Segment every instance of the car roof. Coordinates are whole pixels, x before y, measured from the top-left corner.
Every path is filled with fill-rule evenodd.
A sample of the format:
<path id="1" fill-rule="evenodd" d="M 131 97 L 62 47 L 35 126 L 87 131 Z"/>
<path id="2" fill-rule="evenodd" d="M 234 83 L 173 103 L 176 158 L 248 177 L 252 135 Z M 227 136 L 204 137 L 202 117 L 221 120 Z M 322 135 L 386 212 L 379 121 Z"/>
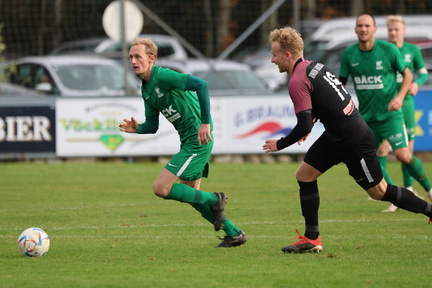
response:
<path id="1" fill-rule="evenodd" d="M 215 59 L 207 59 L 203 60 L 199 59 L 191 58 L 190 59 L 177 61 L 167 60 L 161 59 L 156 61 L 156 65 L 163 67 L 168 67 L 171 69 L 176 70 L 183 73 L 193 73 L 197 71 L 203 71 L 210 70 L 212 66 L 216 70 L 252 70 L 247 64 L 240 63 L 233 61 L 227 60 L 219 61 L 215 61 Z"/>
<path id="2" fill-rule="evenodd" d="M 432 40 L 432 30 L 430 27 L 424 28 L 417 27 L 409 30 L 407 26 L 405 39 L 409 42 L 415 42 L 419 41 Z M 326 44 L 326 48 L 330 50 L 337 47 L 341 45 L 345 45 L 350 42 L 352 44 L 358 42 L 358 38 L 354 31 L 350 34 L 342 34 L 333 36 L 330 41 Z M 385 40 L 388 38 L 388 33 L 386 29 L 378 29 L 375 34 L 375 38 Z"/>
<path id="3" fill-rule="evenodd" d="M 95 55 L 77 55 L 58 55 L 36 56 L 29 56 L 21 58 L 17 60 L 17 64 L 26 63 L 30 62 L 42 64 L 49 64 L 53 66 L 58 66 L 74 64 L 80 64 L 91 65 L 98 64 L 111 65 L 115 65 L 119 66 L 118 62 L 114 60 L 102 57 Z"/>
<path id="4" fill-rule="evenodd" d="M 337 18 L 329 20 L 321 25 L 309 38 L 307 42 L 314 41 L 322 38 L 324 39 L 328 39 L 334 36 L 340 35 L 342 32 L 349 31 L 354 32 L 355 25 L 357 16 L 352 17 L 345 17 Z M 432 17 L 429 15 L 402 15 L 405 21 L 407 29 L 407 34 L 410 27 L 412 26 L 419 27 L 430 28 L 432 24 Z M 386 27 L 387 16 L 382 15 L 374 16 L 378 28 Z"/>
<path id="5" fill-rule="evenodd" d="M 51 55 L 72 54 L 77 54 L 82 55 L 86 53 L 94 53 L 106 56 L 110 58 L 122 58 L 121 48 L 121 44 L 106 36 L 98 37 L 75 40 L 62 43 L 50 53 Z M 159 56 L 162 57 L 162 56 L 175 59 L 186 59 L 188 56 L 186 51 L 178 39 L 171 35 L 159 34 L 141 34 L 136 37 L 139 38 L 148 38 L 155 42 L 159 49 Z"/>

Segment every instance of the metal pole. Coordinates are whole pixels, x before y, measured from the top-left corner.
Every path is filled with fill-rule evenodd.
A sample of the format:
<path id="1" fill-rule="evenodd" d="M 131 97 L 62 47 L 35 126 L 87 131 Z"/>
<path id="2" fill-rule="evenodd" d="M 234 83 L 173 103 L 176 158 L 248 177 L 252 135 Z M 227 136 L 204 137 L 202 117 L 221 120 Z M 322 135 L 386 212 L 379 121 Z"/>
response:
<path id="1" fill-rule="evenodd" d="M 124 73 L 124 83 L 125 95 L 127 95 L 129 90 L 128 87 L 127 78 L 129 66 L 126 60 L 127 58 L 126 36 L 125 33 L 125 0 L 121 0 L 120 5 L 120 38 L 122 50 L 122 61 Z"/>
<path id="2" fill-rule="evenodd" d="M 293 26 L 297 31 L 301 33 L 300 18 L 300 6 L 298 0 L 293 0 L 292 4 L 293 6 Z"/>
<path id="3" fill-rule="evenodd" d="M 228 57 L 249 35 L 253 33 L 253 31 L 257 29 L 271 14 L 283 4 L 286 0 L 279 0 L 279 1 L 275 3 L 268 9 L 245 31 L 226 49 L 217 57 L 216 62 L 221 61 Z"/>

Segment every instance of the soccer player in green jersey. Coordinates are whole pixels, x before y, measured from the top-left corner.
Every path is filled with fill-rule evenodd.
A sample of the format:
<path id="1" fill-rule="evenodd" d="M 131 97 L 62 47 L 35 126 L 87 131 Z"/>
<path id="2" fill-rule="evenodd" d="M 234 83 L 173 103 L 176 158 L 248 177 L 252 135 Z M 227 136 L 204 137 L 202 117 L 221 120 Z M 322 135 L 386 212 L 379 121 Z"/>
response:
<path id="1" fill-rule="evenodd" d="M 419 89 L 428 79 L 428 72 L 425 66 L 423 58 L 420 49 L 415 45 L 404 41 L 405 31 L 405 22 L 402 16 L 396 15 L 387 16 L 388 40 L 398 47 L 405 61 L 412 72 L 419 76 L 412 82 L 407 95 L 405 97 L 402 108 L 406 128 L 408 136 L 409 146 L 410 150 L 413 152 L 414 148 L 415 128 L 416 124 L 415 117 L 414 97 L 417 93 Z M 378 150 L 378 156 L 384 171 L 387 163 L 387 159 L 390 149 L 390 144 L 385 139 Z M 403 164 L 402 166 L 404 187 L 416 193 L 413 189 L 413 179 Z M 397 206 L 390 204 L 388 208 L 381 212 L 394 212 L 398 210 Z M 432 195 L 430 187 L 426 186 L 424 188 L 428 194 L 428 198 L 431 199 Z M 401 83 L 402 78 L 398 74 L 398 84 Z M 391 181 L 388 177 L 387 182 Z"/>
<path id="2" fill-rule="evenodd" d="M 237 227 L 225 217 L 224 209 L 227 198 L 225 194 L 221 192 L 212 193 L 200 191 L 201 178 L 208 175 L 208 163 L 213 146 L 212 131 L 212 121 L 210 111 L 210 102 L 207 82 L 191 75 L 181 73 L 155 65 L 158 49 L 156 45 L 149 39 L 136 38 L 133 42 L 129 52 L 129 57 L 135 74 L 143 79 L 141 91 L 144 103 L 146 121 L 140 124 L 133 118 L 125 120 L 119 126 L 121 131 L 129 133 L 148 134 L 157 132 L 159 125 L 159 113 L 163 114 L 168 121 L 172 123 L 179 135 L 181 144 L 180 151 L 170 159 L 153 184 L 153 191 L 157 196 L 191 204 L 204 218 L 213 224 L 216 231 L 223 229 L 226 234 L 222 242 L 214 247 L 232 247 L 244 244 L 247 239 L 245 233 Z"/>
<path id="3" fill-rule="evenodd" d="M 413 177 L 429 192 L 431 185 L 422 163 L 412 152 L 408 146 L 408 142 L 402 110 L 403 102 L 412 82 L 413 77 L 407 64 L 395 44 L 373 38 L 377 29 L 374 17 L 368 14 L 364 14 L 357 17 L 355 32 L 358 38 L 358 43 L 348 47 L 343 52 L 339 76 L 340 81 L 345 84 L 351 74 L 359 103 L 359 109 L 360 113 L 374 133 L 377 147 L 385 140 L 389 141 L 396 157 Z M 402 80 L 399 85 L 396 79 L 399 72 Z M 388 173 L 383 169 L 384 175 Z M 389 181 L 390 185 L 394 183 Z"/>

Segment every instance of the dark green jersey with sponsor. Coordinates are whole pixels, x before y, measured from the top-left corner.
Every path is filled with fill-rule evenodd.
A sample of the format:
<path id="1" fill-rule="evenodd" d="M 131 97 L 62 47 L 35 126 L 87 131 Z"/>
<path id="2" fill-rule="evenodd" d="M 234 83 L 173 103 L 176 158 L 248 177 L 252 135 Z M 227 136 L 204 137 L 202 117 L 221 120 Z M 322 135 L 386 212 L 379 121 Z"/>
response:
<path id="1" fill-rule="evenodd" d="M 351 75 L 359 103 L 359 111 L 362 116 L 367 122 L 376 121 L 383 121 L 391 117 L 395 114 L 402 113 L 400 110 L 396 111 L 388 111 L 388 105 L 397 94 L 399 85 L 397 85 L 396 75 L 404 70 L 407 66 L 403 59 L 401 54 L 395 45 L 381 40 L 376 40 L 372 50 L 367 52 L 362 52 L 357 43 L 345 49 L 342 58 L 340 72 L 340 76 L 347 78 Z"/>
<path id="2" fill-rule="evenodd" d="M 190 138 L 194 141 L 196 141 L 198 129 L 202 123 L 207 124 L 213 124 L 209 115 L 202 119 L 202 112 L 197 94 L 193 91 L 185 90 L 189 76 L 188 74 L 184 74 L 154 65 L 152 69 L 149 82 L 144 81 L 141 90 L 144 101 L 145 114 L 146 118 L 153 118 L 159 115 L 159 112 L 163 114 L 168 121 L 174 126 L 178 133 L 182 142 Z"/>

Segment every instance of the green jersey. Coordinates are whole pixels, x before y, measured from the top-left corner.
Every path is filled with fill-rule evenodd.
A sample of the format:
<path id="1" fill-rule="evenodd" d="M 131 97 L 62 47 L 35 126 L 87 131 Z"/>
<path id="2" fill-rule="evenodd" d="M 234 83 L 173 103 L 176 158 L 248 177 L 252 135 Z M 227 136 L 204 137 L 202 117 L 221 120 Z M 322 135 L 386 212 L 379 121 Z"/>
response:
<path id="1" fill-rule="evenodd" d="M 149 82 L 143 80 L 141 90 L 144 101 L 145 115 L 147 119 L 156 119 L 161 112 L 165 117 L 176 129 L 180 137 L 180 141 L 183 142 L 190 138 L 193 141 L 197 141 L 197 133 L 199 128 L 202 123 L 212 125 L 212 121 L 208 112 L 203 117 L 203 109 L 209 109 L 209 102 L 202 104 L 203 108 L 201 106 L 197 95 L 194 91 L 186 90 L 188 81 L 190 75 L 181 73 L 154 65 L 151 72 Z M 141 126 L 136 133 L 144 133 Z"/>
<path id="2" fill-rule="evenodd" d="M 415 75 L 416 71 L 419 75 L 415 81 L 420 88 L 427 80 L 428 78 L 428 73 L 425 67 L 425 64 L 420 50 L 417 46 L 413 44 L 408 42 L 404 42 L 403 46 L 399 50 L 401 53 L 404 60 L 411 71 Z M 403 79 L 401 74 L 398 73 L 397 78 L 398 86 L 398 90 L 400 87 Z M 405 98 L 407 100 L 414 96 L 407 94 Z"/>
<path id="3" fill-rule="evenodd" d="M 392 99 L 397 95 L 398 89 L 396 78 L 397 72 L 401 73 L 407 66 L 402 57 L 399 51 L 395 45 L 381 40 L 375 40 L 374 46 L 372 50 L 367 52 L 362 52 L 359 47 L 358 43 L 348 47 L 344 51 L 342 57 L 340 71 L 340 77 L 348 78 L 351 74 L 359 104 L 359 111 L 366 122 L 384 121 L 396 114 L 402 113 L 400 110 L 396 111 L 388 111 L 388 106 Z"/>

